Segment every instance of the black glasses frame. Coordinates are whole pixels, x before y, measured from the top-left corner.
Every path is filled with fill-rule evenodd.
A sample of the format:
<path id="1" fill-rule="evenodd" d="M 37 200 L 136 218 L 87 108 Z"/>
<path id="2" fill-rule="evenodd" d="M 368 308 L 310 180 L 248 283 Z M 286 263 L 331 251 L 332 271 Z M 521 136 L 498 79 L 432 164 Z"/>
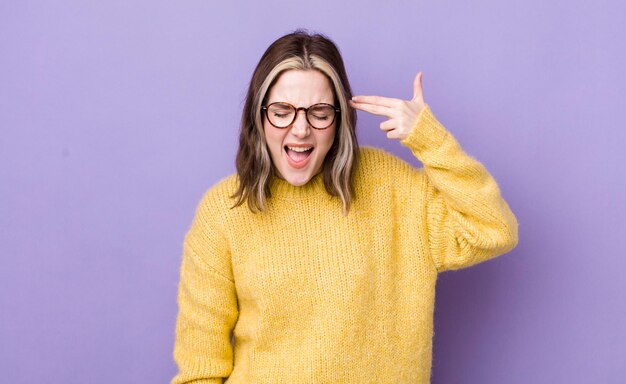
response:
<path id="1" fill-rule="evenodd" d="M 286 102 L 275 102 L 265 106 L 261 106 L 261 110 L 265 111 L 267 115 L 268 108 L 275 104 L 279 104 L 286 105 L 292 108 L 295 112 L 292 121 L 287 125 L 283 127 L 277 126 L 273 124 L 270 118 L 266 115 L 270 124 L 275 127 L 279 129 L 285 129 L 291 126 L 295 121 L 297 117 L 300 110 L 305 110 L 305 117 L 309 125 L 315 129 L 319 130 L 323 130 L 329 128 L 335 121 L 337 116 L 341 111 L 341 109 L 334 106 L 334 105 L 326 103 L 319 103 L 312 105 L 307 108 L 303 107 L 296 107 Z M 335 113 L 332 120 L 326 127 L 320 128 L 314 126 L 309 119 L 309 115 L 308 113 L 309 109 L 313 108 L 319 106 L 329 106 L 334 109 Z"/>

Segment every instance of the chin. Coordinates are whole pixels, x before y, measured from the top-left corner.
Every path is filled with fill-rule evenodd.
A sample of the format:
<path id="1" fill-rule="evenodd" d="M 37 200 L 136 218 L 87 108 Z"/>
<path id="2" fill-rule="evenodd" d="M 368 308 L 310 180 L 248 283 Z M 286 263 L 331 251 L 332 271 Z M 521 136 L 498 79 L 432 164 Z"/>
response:
<path id="1" fill-rule="evenodd" d="M 298 172 L 294 172 L 293 170 L 288 169 L 286 170 L 278 170 L 280 177 L 286 181 L 290 184 L 294 186 L 302 186 L 308 183 L 316 174 L 308 171 L 302 172 L 303 171 Z"/>
<path id="2" fill-rule="evenodd" d="M 295 176 L 289 177 L 285 179 L 288 183 L 294 186 L 301 186 L 306 184 L 310 181 L 313 176 L 309 176 Z"/>

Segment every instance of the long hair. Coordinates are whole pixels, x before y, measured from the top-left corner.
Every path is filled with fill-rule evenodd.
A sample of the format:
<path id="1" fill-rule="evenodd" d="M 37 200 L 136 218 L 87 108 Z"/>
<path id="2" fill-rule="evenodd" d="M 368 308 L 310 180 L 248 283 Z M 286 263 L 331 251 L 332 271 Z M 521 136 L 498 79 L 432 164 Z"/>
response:
<path id="1" fill-rule="evenodd" d="M 231 196 L 237 199 L 234 208 L 247 201 L 250 211 L 256 212 L 265 210 L 266 200 L 271 197 L 270 181 L 275 172 L 264 135 L 261 108 L 272 86 L 284 71 L 295 69 L 302 70 L 317 70 L 327 76 L 333 86 L 336 106 L 341 109 L 333 143 L 325 157 L 322 168 L 325 189 L 331 196 L 339 196 L 343 204 L 343 214 L 347 215 L 354 195 L 354 176 L 358 160 L 358 144 L 355 131 L 356 123 L 356 111 L 348 105 L 348 100 L 353 97 L 341 55 L 335 44 L 326 36 L 319 34 L 310 34 L 304 30 L 297 30 L 274 41 L 264 53 L 255 69 L 249 86 L 241 119 L 239 146 L 236 158 L 236 165 L 239 183 L 237 191 Z"/>

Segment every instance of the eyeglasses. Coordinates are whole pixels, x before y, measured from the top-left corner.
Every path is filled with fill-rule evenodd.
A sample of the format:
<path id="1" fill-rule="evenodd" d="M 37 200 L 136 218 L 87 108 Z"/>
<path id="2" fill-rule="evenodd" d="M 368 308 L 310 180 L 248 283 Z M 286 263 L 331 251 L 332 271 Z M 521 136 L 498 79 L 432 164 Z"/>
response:
<path id="1" fill-rule="evenodd" d="M 301 107 L 297 108 L 290 104 L 285 102 L 275 102 L 265 106 L 261 106 L 262 110 L 266 111 L 266 115 L 270 124 L 277 128 L 283 129 L 288 127 L 293 124 L 299 111 L 304 110 L 307 121 L 314 129 L 325 129 L 331 126 L 335 120 L 337 114 L 340 113 L 340 109 L 330 104 L 324 103 L 314 104 L 307 108 Z"/>

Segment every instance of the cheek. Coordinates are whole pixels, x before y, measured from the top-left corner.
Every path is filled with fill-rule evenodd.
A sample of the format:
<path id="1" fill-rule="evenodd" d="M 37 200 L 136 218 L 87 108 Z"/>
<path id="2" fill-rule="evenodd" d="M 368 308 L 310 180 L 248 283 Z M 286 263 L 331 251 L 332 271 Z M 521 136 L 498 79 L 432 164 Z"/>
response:
<path id="1" fill-rule="evenodd" d="M 321 132 L 320 131 L 321 135 L 318 142 L 321 144 L 322 142 L 325 148 L 326 149 L 330 149 L 334 141 L 335 135 L 335 127 L 333 127 Z"/>
<path id="2" fill-rule="evenodd" d="M 272 126 L 268 124 L 264 124 L 264 133 L 267 144 L 270 148 L 272 148 L 280 145 L 282 141 L 283 132 Z"/>

